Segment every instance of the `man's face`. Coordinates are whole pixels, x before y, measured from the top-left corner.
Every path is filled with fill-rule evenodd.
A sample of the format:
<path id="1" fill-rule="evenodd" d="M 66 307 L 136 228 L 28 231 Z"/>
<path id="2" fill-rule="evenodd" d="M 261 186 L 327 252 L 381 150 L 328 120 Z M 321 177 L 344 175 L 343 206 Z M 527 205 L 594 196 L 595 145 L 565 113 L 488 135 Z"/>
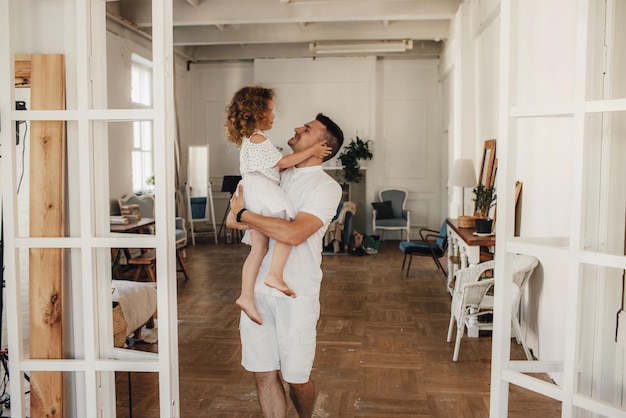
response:
<path id="1" fill-rule="evenodd" d="M 320 121 L 314 120 L 307 123 L 301 127 L 295 128 L 295 135 L 288 141 L 288 145 L 296 152 L 301 151 L 321 141 L 326 130 L 326 128 Z"/>

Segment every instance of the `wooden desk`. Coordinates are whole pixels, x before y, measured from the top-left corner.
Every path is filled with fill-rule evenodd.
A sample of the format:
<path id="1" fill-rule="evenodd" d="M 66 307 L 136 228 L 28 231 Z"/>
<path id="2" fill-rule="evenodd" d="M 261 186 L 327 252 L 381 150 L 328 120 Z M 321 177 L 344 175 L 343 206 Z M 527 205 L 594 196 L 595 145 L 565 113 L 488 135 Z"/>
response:
<path id="1" fill-rule="evenodd" d="M 138 221 L 132 221 L 127 224 L 110 224 L 110 231 L 116 233 L 143 233 L 145 229 L 154 225 L 156 221 L 152 218 L 143 218 Z M 131 259 L 131 255 L 128 248 L 111 248 L 112 256 L 112 276 L 119 278 L 119 273 L 118 269 L 121 259 L 121 253 L 123 252 L 127 261 Z"/>
<path id="2" fill-rule="evenodd" d="M 110 231 L 118 233 L 141 233 L 144 228 L 149 227 L 155 224 L 155 220 L 152 218 L 143 218 L 138 221 L 132 221 L 127 224 L 110 224 Z"/>

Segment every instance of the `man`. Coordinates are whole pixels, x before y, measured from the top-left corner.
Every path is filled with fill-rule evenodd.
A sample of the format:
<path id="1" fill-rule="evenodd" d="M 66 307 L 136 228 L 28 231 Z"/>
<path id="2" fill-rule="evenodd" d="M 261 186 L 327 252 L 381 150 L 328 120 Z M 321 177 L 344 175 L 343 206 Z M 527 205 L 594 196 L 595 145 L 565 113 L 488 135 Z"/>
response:
<path id="1" fill-rule="evenodd" d="M 319 315 L 319 292 L 322 279 L 321 262 L 323 236 L 337 209 L 341 196 L 341 186 L 321 169 L 323 159 L 313 156 L 295 166 L 284 171 L 281 177 L 281 186 L 285 191 L 297 214 L 293 221 L 267 217 L 253 213 L 246 209 L 241 186 L 231 200 L 231 210 L 227 223 L 228 228 L 253 228 L 271 238 L 268 252 L 261 265 L 255 284 L 255 301 L 263 322 L 263 326 L 251 321 L 245 314 L 241 314 L 240 329 L 242 345 L 242 364 L 246 370 L 254 373 L 261 412 L 265 418 L 285 418 L 287 410 L 287 401 L 281 377 L 289 384 L 289 395 L 300 418 L 311 417 L 313 412 L 315 392 L 310 376 L 316 349 L 316 326 Z M 294 152 L 303 150 L 316 143 L 324 142 L 333 150 L 323 161 L 334 157 L 343 144 L 343 132 L 331 119 L 320 113 L 314 120 L 295 130 L 295 135 L 287 142 Z M 262 280 L 268 274 L 275 240 L 293 246 L 284 269 L 284 279 L 297 296 L 293 298 L 265 285 Z"/>

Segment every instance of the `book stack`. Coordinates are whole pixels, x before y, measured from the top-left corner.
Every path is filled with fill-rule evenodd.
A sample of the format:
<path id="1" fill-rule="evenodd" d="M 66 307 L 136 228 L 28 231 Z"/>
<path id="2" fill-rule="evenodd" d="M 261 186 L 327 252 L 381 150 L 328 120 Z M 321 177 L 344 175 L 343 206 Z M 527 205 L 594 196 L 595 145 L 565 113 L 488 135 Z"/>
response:
<path id="1" fill-rule="evenodd" d="M 129 220 L 123 216 L 110 216 L 110 224 L 113 225 L 124 225 L 129 223 Z"/>
<path id="2" fill-rule="evenodd" d="M 141 220 L 141 215 L 139 211 L 139 205 L 137 204 L 131 204 L 129 205 L 124 205 L 120 207 L 121 213 L 121 215 L 129 220 L 129 221 L 134 222 Z"/>

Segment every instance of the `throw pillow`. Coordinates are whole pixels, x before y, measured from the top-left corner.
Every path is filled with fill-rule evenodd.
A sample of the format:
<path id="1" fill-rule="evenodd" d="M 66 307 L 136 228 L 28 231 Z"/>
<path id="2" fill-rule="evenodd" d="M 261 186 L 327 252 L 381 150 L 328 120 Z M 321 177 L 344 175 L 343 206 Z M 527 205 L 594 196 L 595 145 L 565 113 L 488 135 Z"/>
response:
<path id="1" fill-rule="evenodd" d="M 385 201 L 383 202 L 372 202 L 372 206 L 376 211 L 376 219 L 391 219 L 395 217 L 391 203 L 391 201 Z"/>

